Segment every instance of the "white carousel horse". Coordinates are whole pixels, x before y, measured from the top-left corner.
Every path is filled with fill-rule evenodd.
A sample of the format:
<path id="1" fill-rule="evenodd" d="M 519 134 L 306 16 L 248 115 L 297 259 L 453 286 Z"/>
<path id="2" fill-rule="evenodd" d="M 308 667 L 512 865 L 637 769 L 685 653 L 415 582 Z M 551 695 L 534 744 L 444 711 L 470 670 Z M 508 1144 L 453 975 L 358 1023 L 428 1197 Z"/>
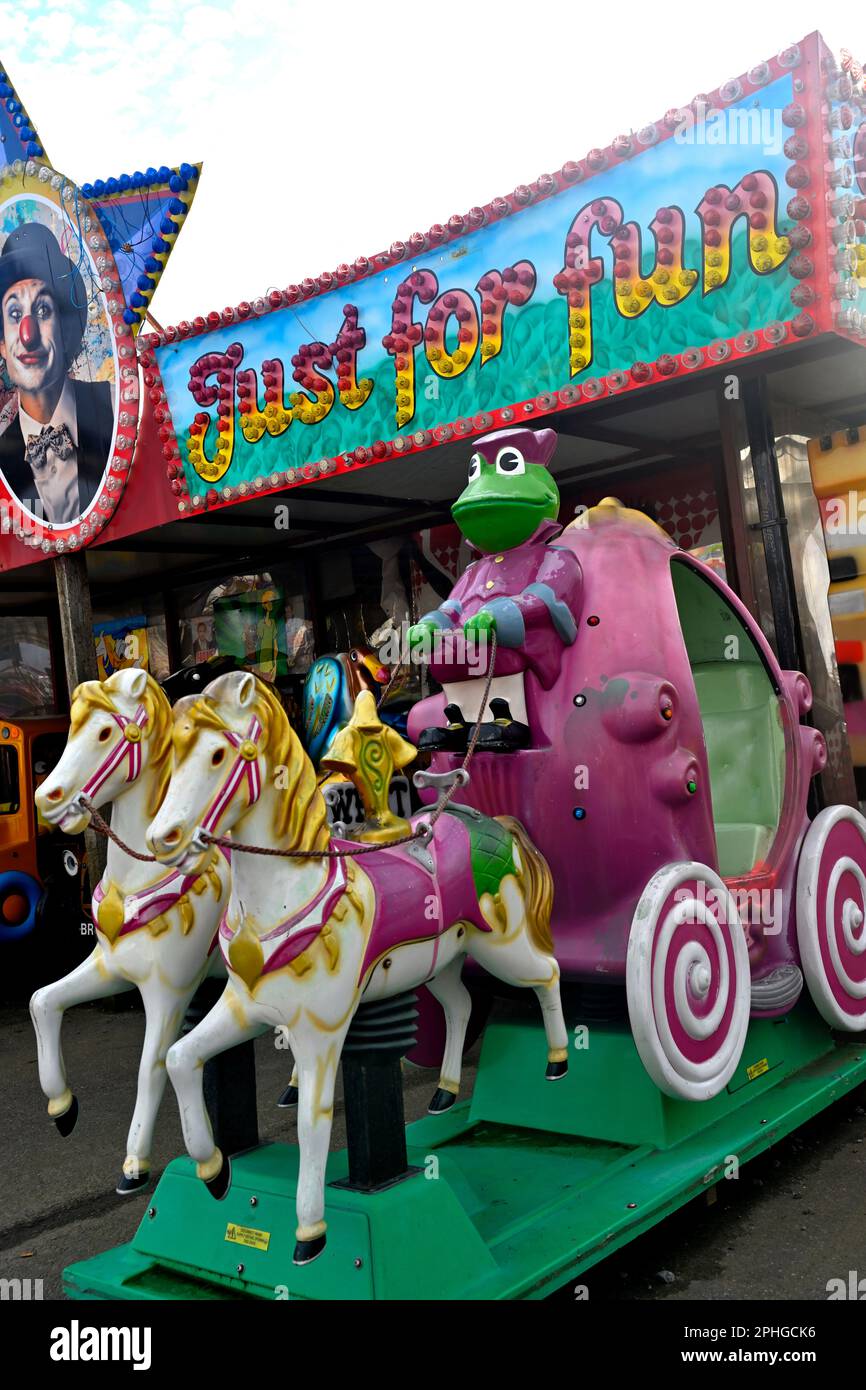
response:
<path id="1" fill-rule="evenodd" d="M 139 988 L 146 1020 L 136 1099 L 118 1191 L 122 1196 L 138 1190 L 149 1182 L 150 1155 L 157 1112 L 166 1085 L 166 1052 L 179 1033 L 188 1004 L 206 974 L 225 974 L 216 941 L 220 918 L 228 899 L 229 867 L 225 857 L 213 848 L 183 872 L 136 860 L 109 840 L 106 870 L 93 898 L 97 945 L 85 961 L 63 978 L 36 991 L 29 1005 L 37 1037 L 40 1084 L 49 1101 L 48 1112 L 64 1137 L 73 1131 L 79 1106 L 68 1085 L 60 1040 L 63 1013 L 69 1006 Z M 73 693 L 69 739 L 60 761 L 35 794 L 42 819 L 73 834 L 83 830 L 91 818 L 79 802 L 83 795 L 97 808 L 113 802 L 112 830 L 132 849 L 145 854 L 145 831 L 164 795 L 171 769 L 171 707 L 157 683 L 142 670 L 125 668 L 104 681 L 81 684 Z"/>
<path id="2" fill-rule="evenodd" d="M 230 1183 L 229 1163 L 215 1145 L 202 1094 L 202 1063 L 226 1049 L 276 1026 L 284 1027 L 295 1059 L 299 1089 L 298 1135 L 300 1152 L 295 1263 L 308 1263 L 325 1248 L 324 1179 L 331 1132 L 335 1079 L 344 1041 L 359 1003 L 391 997 L 425 983 L 446 1011 L 447 1044 L 433 1109 L 444 1109 L 457 1095 L 470 999 L 459 977 L 467 953 L 508 984 L 533 988 L 541 1004 L 548 1049 L 548 1075 L 552 1080 L 566 1073 L 567 1037 L 559 996 L 559 972 L 548 931 L 553 888 L 549 869 L 516 821 L 498 822 L 470 812 L 441 815 L 427 848 L 428 863 L 397 846 L 354 857 L 326 857 L 330 841 L 325 805 L 312 765 L 271 690 L 249 674 L 235 673 L 212 681 L 200 699 L 175 712 L 175 761 L 168 792 L 146 838 L 157 857 L 180 866 L 202 846 L 201 831 L 226 833 L 258 846 L 313 852 L 313 858 L 262 858 L 235 850 L 230 903 L 220 941 L 230 978 L 223 996 L 202 1022 L 168 1052 L 168 1069 L 178 1096 L 187 1148 L 214 1196 L 223 1196 Z"/>

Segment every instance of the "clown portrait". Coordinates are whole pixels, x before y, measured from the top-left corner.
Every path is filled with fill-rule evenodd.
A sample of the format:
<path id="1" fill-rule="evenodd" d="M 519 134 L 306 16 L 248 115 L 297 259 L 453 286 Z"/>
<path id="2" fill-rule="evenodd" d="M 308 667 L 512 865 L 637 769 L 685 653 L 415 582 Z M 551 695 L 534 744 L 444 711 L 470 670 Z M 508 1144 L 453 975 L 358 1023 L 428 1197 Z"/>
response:
<path id="1" fill-rule="evenodd" d="M 111 379 L 97 379 L 87 340 L 93 277 L 87 258 L 66 255 L 52 227 L 33 219 L 13 227 L 0 249 L 0 365 L 11 393 L 3 410 L 5 427 L 0 435 L 0 471 L 8 489 L 25 508 L 53 526 L 73 525 L 89 507 L 99 491 L 112 444 L 115 412 Z"/>

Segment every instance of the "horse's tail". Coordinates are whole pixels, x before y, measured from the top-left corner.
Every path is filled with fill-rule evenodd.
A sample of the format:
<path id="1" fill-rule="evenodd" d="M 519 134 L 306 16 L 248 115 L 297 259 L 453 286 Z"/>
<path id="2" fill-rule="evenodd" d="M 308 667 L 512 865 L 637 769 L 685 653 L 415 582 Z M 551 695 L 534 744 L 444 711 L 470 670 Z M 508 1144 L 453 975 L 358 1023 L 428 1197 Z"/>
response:
<path id="1" fill-rule="evenodd" d="M 545 858 L 532 841 L 521 822 L 511 816 L 504 815 L 494 817 L 517 841 L 521 866 L 517 876 L 526 896 L 527 929 L 534 945 L 543 952 L 550 955 L 554 955 L 554 946 L 550 924 L 552 912 L 554 887 L 552 873 Z"/>

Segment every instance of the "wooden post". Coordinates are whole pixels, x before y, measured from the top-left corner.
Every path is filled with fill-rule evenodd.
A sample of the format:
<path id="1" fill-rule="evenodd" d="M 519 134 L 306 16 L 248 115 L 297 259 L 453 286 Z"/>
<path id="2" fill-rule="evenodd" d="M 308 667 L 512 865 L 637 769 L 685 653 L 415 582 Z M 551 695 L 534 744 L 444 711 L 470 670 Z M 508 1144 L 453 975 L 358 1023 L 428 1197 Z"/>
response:
<path id="1" fill-rule="evenodd" d="M 56 557 L 53 562 L 58 598 L 60 627 L 62 637 L 66 677 L 70 698 L 75 687 L 83 681 L 98 679 L 98 669 L 93 634 L 93 619 L 85 552 L 79 551 Z M 95 890 L 105 870 L 107 847 L 104 838 L 89 829 L 84 833 L 91 890 Z"/>

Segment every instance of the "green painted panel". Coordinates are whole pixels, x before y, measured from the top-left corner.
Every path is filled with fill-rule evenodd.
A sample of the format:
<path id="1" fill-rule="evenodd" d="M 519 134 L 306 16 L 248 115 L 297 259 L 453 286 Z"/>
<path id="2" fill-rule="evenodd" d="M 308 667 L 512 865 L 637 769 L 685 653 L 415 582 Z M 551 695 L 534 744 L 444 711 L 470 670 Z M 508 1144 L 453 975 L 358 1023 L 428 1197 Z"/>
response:
<path id="1" fill-rule="evenodd" d="M 866 1079 L 866 1045 L 863 1040 L 836 1044 L 809 1006 L 802 1004 L 782 1023 L 752 1025 L 742 1069 L 767 1056 L 769 1069 L 747 1085 L 739 1072 L 727 1093 L 704 1105 L 662 1101 L 656 1117 L 669 1143 L 665 1148 L 578 1136 L 564 1128 L 570 1104 L 601 1116 L 599 1097 L 580 1086 L 568 1091 L 539 1076 L 537 1028 L 508 1026 L 511 1070 L 503 1068 L 502 1025 L 493 1024 L 481 1058 L 479 1082 L 489 1110 L 500 1091 L 502 1109 L 518 1118 L 504 1123 L 477 1117 L 475 1100 L 408 1127 L 409 1161 L 425 1170 L 375 1195 L 327 1188 L 328 1247 L 319 1260 L 298 1270 L 291 1264 L 298 1152 L 285 1145 L 266 1145 L 233 1159 L 233 1185 L 223 1202 L 213 1202 L 186 1159 L 171 1163 L 151 1200 L 157 1216 L 145 1219 L 132 1243 L 68 1268 L 63 1275 L 68 1296 L 78 1299 L 271 1298 L 285 1290 L 291 1299 L 457 1300 L 538 1299 L 566 1283 L 720 1180 L 729 1153 L 745 1163 Z M 229 1220 L 271 1233 L 268 1252 L 245 1251 L 224 1240 Z M 611 1029 L 590 1067 L 627 1056 L 628 1036 Z M 636 1077 L 633 1095 L 620 1092 L 620 1104 L 635 1103 L 645 1124 L 651 1108 Z M 345 1154 L 331 1155 L 328 1180 L 345 1174 Z M 525 1103 L 521 1087 L 531 1075 L 530 1087 L 549 1098 Z M 547 1116 L 548 1128 L 530 1128 L 525 1121 Z"/>

